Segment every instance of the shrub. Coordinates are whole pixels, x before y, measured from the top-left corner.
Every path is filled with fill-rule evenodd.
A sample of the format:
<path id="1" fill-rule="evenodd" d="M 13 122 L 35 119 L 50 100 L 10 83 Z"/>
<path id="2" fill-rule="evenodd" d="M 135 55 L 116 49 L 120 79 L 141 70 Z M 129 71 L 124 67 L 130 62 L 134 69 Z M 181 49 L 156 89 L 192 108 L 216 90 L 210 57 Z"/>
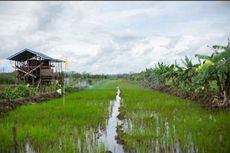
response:
<path id="1" fill-rule="evenodd" d="M 69 85 L 65 85 L 65 92 L 68 93 L 72 92 L 76 89 L 75 88 Z"/>
<path id="2" fill-rule="evenodd" d="M 22 97 L 26 97 L 34 95 L 37 93 L 37 89 L 35 88 L 30 87 L 25 85 L 19 85 L 17 86 L 13 88 L 14 87 L 8 87 L 0 91 L 0 98 L 3 99 L 8 99 L 10 100 Z"/>

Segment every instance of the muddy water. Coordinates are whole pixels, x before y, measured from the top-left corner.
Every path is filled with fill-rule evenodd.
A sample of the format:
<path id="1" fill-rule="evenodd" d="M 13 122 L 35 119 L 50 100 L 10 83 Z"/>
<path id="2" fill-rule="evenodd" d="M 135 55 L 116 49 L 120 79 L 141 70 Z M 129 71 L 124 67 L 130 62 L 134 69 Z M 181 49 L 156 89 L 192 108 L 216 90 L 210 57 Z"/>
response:
<path id="1" fill-rule="evenodd" d="M 104 144 L 109 152 L 110 151 L 114 153 L 124 153 L 123 146 L 117 142 L 116 138 L 118 135 L 117 130 L 117 126 L 122 124 L 121 123 L 121 122 L 117 117 L 119 113 L 119 108 L 121 103 L 120 90 L 118 86 L 117 88 L 116 99 L 111 103 L 112 105 L 109 119 L 108 119 L 105 131 L 103 132 L 102 133 L 101 137 L 99 138 L 99 142 L 104 143 Z"/>

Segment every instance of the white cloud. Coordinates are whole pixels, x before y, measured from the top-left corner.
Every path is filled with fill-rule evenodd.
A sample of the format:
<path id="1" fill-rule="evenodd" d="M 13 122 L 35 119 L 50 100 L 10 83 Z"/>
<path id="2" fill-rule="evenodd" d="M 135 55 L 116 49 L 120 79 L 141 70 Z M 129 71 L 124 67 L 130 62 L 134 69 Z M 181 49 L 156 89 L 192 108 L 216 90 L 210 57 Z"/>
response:
<path id="1" fill-rule="evenodd" d="M 227 38 L 230 37 L 230 8 L 230 2 L 131 2 L 0 2 L 0 69 L 4 67 L 6 70 L 10 70 L 10 63 L 5 58 L 22 49 L 29 48 L 42 52 L 54 58 L 62 58 L 67 57 L 70 61 L 70 70 L 81 72 L 102 73 L 120 73 L 140 71 L 148 67 L 154 66 L 157 62 L 162 61 L 168 64 L 180 59 L 187 55 L 195 60 L 194 55 L 196 53 L 210 54 L 212 51 L 206 47 L 207 45 L 222 44 L 226 44 Z"/>

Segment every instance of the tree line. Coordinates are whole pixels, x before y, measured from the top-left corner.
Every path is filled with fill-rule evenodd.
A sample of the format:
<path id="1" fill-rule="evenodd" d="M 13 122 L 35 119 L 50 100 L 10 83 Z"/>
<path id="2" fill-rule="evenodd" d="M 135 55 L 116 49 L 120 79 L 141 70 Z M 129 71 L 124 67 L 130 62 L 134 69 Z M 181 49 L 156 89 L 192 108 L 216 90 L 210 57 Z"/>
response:
<path id="1" fill-rule="evenodd" d="M 183 65 L 181 66 L 175 62 L 175 64 L 167 65 L 162 62 L 154 66 L 156 67 L 146 69 L 146 70 L 139 73 L 134 73 L 127 76 L 126 77 L 131 80 L 140 81 L 146 85 L 152 88 L 169 88 L 177 92 L 181 95 L 185 96 L 196 97 L 194 98 L 200 97 L 217 96 L 222 98 L 224 105 L 229 104 L 230 90 L 230 41 L 228 38 L 228 43 L 226 46 L 216 45 L 212 46 L 213 53 L 210 55 L 206 55 L 196 54 L 195 56 L 199 62 L 198 64 L 194 64 L 191 59 L 186 56 L 182 61 Z"/>

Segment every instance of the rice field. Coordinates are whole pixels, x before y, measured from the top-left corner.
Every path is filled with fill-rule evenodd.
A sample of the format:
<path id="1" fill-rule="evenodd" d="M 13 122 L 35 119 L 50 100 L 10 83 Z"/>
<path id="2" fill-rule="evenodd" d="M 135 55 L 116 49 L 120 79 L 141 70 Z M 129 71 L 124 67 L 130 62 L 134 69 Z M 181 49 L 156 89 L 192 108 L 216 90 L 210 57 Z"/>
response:
<path id="1" fill-rule="evenodd" d="M 226 153 L 230 151 L 230 113 L 222 110 L 208 110 L 196 103 L 188 100 L 184 100 L 174 96 L 140 87 L 126 88 L 126 82 L 123 86 L 122 98 L 125 100 L 122 104 L 121 111 L 125 116 L 123 138 L 125 142 L 125 147 L 128 152 L 136 153 L 163 152 L 185 152 L 192 153 L 196 152 L 207 153 L 218 153 L 216 152 Z"/>
<path id="2" fill-rule="evenodd" d="M 13 142 L 12 127 L 16 127 L 17 131 L 17 141 L 20 152 L 27 152 L 26 148 L 35 152 L 94 152 L 94 149 L 99 149 L 104 146 L 99 145 L 93 148 L 94 144 L 91 144 L 94 136 L 96 136 L 97 129 L 100 125 L 101 128 L 105 127 L 107 117 L 109 112 L 108 111 L 109 101 L 115 97 L 115 89 L 103 89 L 103 83 L 100 84 L 101 89 L 96 88 L 72 93 L 65 96 L 65 104 L 63 104 L 63 99 L 61 98 L 48 101 L 46 103 L 22 106 L 0 117 L 0 147 L 2 152 L 13 152 Z"/>
<path id="3" fill-rule="evenodd" d="M 63 103 L 63 98 L 54 99 L 44 103 L 22 106 L 1 116 L 0 121 L 0 152 L 14 152 L 14 144 L 13 140 L 12 127 L 15 127 L 17 132 L 16 138 L 19 152 L 52 153 L 66 153 L 109 152 L 108 144 L 99 141 L 104 134 L 108 129 L 111 117 L 114 111 L 113 108 L 118 107 L 115 102 L 117 86 L 121 91 L 120 95 L 121 99 L 119 108 L 117 108 L 124 118 L 121 122 L 116 131 L 116 141 L 111 141 L 111 143 L 118 143 L 124 147 L 120 150 L 112 150 L 112 152 L 146 153 L 153 152 L 195 152 L 212 153 L 216 152 L 227 153 L 230 151 L 230 113 L 222 110 L 208 110 L 201 106 L 191 101 L 185 100 L 160 92 L 144 88 L 132 82 L 121 80 L 109 80 L 102 81 L 89 89 L 79 91 L 65 95 L 65 103 Z"/>

